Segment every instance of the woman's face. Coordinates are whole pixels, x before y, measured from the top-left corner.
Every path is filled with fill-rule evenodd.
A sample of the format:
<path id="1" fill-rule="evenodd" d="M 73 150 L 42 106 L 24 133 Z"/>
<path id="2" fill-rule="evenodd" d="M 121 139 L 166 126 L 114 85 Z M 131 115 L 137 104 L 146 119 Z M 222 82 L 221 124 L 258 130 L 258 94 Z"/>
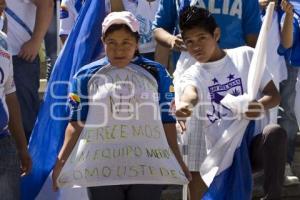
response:
<path id="1" fill-rule="evenodd" d="M 104 46 L 106 54 L 110 62 L 113 66 L 120 67 L 120 68 L 125 67 L 129 64 L 133 57 L 138 47 L 137 39 L 128 31 L 122 28 L 123 29 L 116 30 L 110 33 L 105 37 L 104 42 Z"/>
<path id="2" fill-rule="evenodd" d="M 198 61 L 203 63 L 213 61 L 217 58 L 217 50 L 219 49 L 217 41 L 218 41 L 220 36 L 220 32 L 219 28 L 216 28 L 213 35 L 212 35 L 207 31 L 198 27 L 195 27 L 185 31 L 182 35 L 183 39 L 189 53 Z"/>

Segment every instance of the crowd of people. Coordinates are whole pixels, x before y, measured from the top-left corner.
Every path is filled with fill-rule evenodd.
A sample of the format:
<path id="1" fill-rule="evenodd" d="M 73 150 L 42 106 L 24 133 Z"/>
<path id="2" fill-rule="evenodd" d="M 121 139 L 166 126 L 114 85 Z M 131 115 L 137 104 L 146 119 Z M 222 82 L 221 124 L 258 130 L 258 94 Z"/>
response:
<path id="1" fill-rule="evenodd" d="M 70 120 L 65 132 L 64 143 L 59 153 L 53 171 L 53 189 L 58 190 L 57 179 L 66 161 L 74 148 L 83 129 L 89 112 L 97 110 L 90 101 L 104 101 L 105 95 L 99 97 L 96 90 L 91 95 L 91 87 L 101 87 L 100 83 L 90 81 L 105 68 L 108 77 L 118 72 L 124 76 L 138 76 L 155 82 L 159 96 L 172 92 L 171 98 L 163 98 L 154 102 L 156 106 L 168 104 L 167 108 L 170 112 L 162 112 L 161 120 L 168 143 L 189 182 L 189 200 L 200 200 L 208 189 L 200 174 L 200 168 L 210 150 L 221 136 L 222 131 L 228 128 L 236 119 L 233 111 L 222 105 L 221 101 L 227 93 L 237 96 L 247 93 L 247 80 L 251 61 L 267 7 L 270 2 L 276 2 L 268 41 L 266 68 L 259 87 L 259 93 L 256 99 L 248 103 L 247 109 L 243 113 L 243 117 L 255 121 L 255 128 L 250 145 L 249 156 L 253 173 L 263 170 L 264 178 L 264 199 L 280 199 L 282 187 L 300 184 L 299 178 L 292 172 L 297 132 L 299 128 L 295 112 L 296 84 L 299 78 L 300 56 L 300 15 L 296 12 L 292 3 L 287 0 L 232 0 L 224 1 L 202 0 L 105 0 L 105 18 L 102 24 L 102 35 L 98 35 L 104 47 L 97 60 L 79 70 L 72 80 L 69 100 L 70 104 Z M 40 102 L 38 91 L 40 78 L 40 65 L 38 52 L 53 18 L 55 2 L 51 0 L 0 0 L 0 98 L 0 197 L 6 200 L 20 199 L 20 176 L 26 176 L 34 165 L 26 148 L 38 114 Z M 87 187 L 89 199 L 160 199 L 164 185 L 140 185 L 127 185 Z M 60 5 L 59 35 L 62 45 L 65 44 L 85 3 L 85 0 L 62 0 Z M 183 161 L 176 135 L 187 134 L 187 161 Z M 55 56 L 48 55 L 54 64 Z M 49 43 L 45 40 L 47 49 L 53 41 Z M 141 87 L 132 82 L 136 89 Z M 140 95 L 137 89 L 133 95 Z M 85 94 L 80 93 L 83 87 Z M 175 93 L 170 90 L 174 86 Z M 150 92 L 152 88 L 144 88 Z M 85 98 L 93 95 L 95 98 Z"/>

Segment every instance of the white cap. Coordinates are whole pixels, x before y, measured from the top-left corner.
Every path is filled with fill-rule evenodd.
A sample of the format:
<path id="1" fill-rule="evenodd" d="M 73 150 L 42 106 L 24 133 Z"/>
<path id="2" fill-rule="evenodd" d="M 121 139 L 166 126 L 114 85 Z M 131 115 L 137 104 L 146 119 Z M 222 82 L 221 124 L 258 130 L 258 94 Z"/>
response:
<path id="1" fill-rule="evenodd" d="M 128 26 L 131 30 L 133 32 L 138 32 L 139 30 L 139 23 L 135 16 L 130 12 L 126 11 L 121 11 L 123 12 L 112 12 L 106 16 L 102 24 L 102 35 L 104 35 L 107 30 L 111 25 L 116 24 L 124 24 Z"/>

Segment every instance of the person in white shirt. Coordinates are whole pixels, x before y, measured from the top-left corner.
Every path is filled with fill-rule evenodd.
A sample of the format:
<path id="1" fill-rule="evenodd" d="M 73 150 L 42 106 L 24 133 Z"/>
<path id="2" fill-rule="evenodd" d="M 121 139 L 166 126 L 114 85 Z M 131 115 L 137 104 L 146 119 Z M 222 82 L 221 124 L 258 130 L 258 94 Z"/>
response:
<path id="1" fill-rule="evenodd" d="M 15 200 L 20 199 L 20 174 L 25 175 L 29 173 L 32 165 L 30 156 L 27 150 L 27 143 L 21 121 L 19 104 L 16 95 L 16 89 L 14 84 L 12 59 L 11 54 L 7 51 L 6 34 L 0 30 L 0 158 L 0 186 L 1 188 L 0 193 L 1 199 L 10 199 Z M 5 4 L 5 0 L 0 0 L 0 16 L 2 15 Z"/>
<path id="2" fill-rule="evenodd" d="M 7 6 L 5 10 L 8 21 L 8 25 L 7 40 L 13 57 L 14 73 L 14 77 L 18 99 L 20 103 L 24 129 L 28 140 L 34 125 L 38 111 L 40 101 L 39 100 L 38 90 L 39 86 L 39 75 L 40 67 L 38 53 L 39 49 L 49 26 L 53 13 L 53 0 L 6 0 Z"/>
<path id="3" fill-rule="evenodd" d="M 188 7 L 180 16 L 180 28 L 182 31 L 182 37 L 185 44 L 190 55 L 197 61 L 194 65 L 187 69 L 177 82 L 180 88 L 179 97 L 179 102 L 176 103 L 176 116 L 186 118 L 195 112 L 202 125 L 200 133 L 205 133 L 206 144 L 208 152 L 212 148 L 220 137 L 224 130 L 228 128 L 237 118 L 233 111 L 222 105 L 221 101 L 227 93 L 237 96 L 247 93 L 247 82 L 250 63 L 254 52 L 252 48 L 244 46 L 238 48 L 225 50 L 221 49 L 218 45 L 221 33 L 219 28 L 210 12 L 202 8 L 192 7 Z M 280 95 L 273 82 L 269 73 L 264 73 L 259 90 L 260 94 L 255 101 L 249 103 L 248 110 L 244 113 L 245 117 L 255 120 L 255 131 L 251 140 L 250 153 L 251 164 L 254 171 L 263 169 L 265 176 L 264 184 L 265 198 L 270 199 L 280 198 L 283 181 L 286 156 L 286 143 L 287 139 L 286 132 L 279 125 L 267 124 L 263 115 L 271 108 L 279 104 L 280 100 Z M 192 171 L 192 180 L 189 185 L 191 197 L 191 200 L 200 199 L 206 189 L 201 177 L 199 171 Z"/>
<path id="4" fill-rule="evenodd" d="M 64 44 L 74 25 L 77 19 L 79 13 L 85 1 L 83 0 L 62 0 L 61 3 L 60 16 L 60 20 L 59 35 L 62 42 Z M 121 11 L 125 8 L 123 8 L 122 0 L 105 0 L 105 6 L 106 14 L 110 13 L 112 11 Z"/>

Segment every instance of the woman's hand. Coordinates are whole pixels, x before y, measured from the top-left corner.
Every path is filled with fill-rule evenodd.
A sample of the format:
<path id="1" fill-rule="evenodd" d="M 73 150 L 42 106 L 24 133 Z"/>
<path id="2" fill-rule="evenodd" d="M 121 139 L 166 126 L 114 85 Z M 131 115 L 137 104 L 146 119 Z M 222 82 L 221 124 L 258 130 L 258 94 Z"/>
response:
<path id="1" fill-rule="evenodd" d="M 52 185 L 53 191 L 57 191 L 59 189 L 57 184 L 57 180 L 62 169 L 64 165 L 64 162 L 63 162 L 58 159 L 57 160 L 57 161 L 53 169 L 52 176 Z"/>

